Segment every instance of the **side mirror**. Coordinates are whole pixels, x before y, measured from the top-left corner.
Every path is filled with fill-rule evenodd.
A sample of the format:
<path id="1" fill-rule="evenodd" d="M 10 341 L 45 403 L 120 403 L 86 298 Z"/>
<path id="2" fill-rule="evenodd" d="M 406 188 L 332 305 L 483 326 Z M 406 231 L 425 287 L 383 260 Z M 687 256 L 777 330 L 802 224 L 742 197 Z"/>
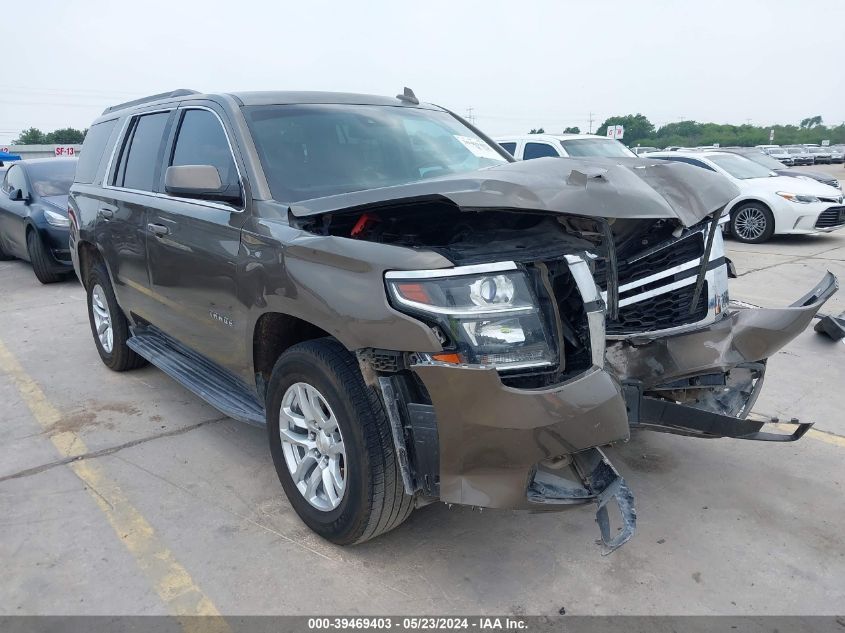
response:
<path id="1" fill-rule="evenodd" d="M 239 183 L 223 184 L 217 168 L 211 165 L 183 165 L 168 167 L 165 173 L 165 191 L 171 195 L 183 197 L 227 202 L 236 204 L 242 201 Z"/>
<path id="2" fill-rule="evenodd" d="M 24 200 L 24 198 L 22 190 L 13 188 L 8 193 L 8 198 L 12 201 L 20 201 Z"/>

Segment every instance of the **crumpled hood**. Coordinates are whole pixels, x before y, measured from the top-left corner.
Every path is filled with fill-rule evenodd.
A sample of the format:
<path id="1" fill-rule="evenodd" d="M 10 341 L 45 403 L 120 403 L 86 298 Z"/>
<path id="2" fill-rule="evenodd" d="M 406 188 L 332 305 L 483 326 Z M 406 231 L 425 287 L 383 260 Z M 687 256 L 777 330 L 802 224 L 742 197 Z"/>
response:
<path id="1" fill-rule="evenodd" d="M 348 193 L 295 203 L 290 209 L 293 216 L 300 217 L 345 210 L 356 210 L 430 198 L 445 198 L 464 209 L 518 209 L 546 211 L 604 218 L 647 219 L 676 218 L 685 226 L 691 226 L 725 205 L 739 194 L 738 188 L 726 178 L 715 172 L 678 162 L 635 158 L 544 158 L 505 164 L 470 172 L 394 186 Z"/>

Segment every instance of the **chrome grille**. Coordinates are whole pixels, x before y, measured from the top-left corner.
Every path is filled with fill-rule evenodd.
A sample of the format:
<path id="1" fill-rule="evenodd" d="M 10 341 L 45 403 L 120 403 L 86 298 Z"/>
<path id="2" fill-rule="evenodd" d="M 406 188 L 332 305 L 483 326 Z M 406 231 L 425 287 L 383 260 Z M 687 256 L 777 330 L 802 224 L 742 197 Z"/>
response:
<path id="1" fill-rule="evenodd" d="M 700 321 L 708 315 L 709 284 L 704 284 L 695 310 L 689 312 L 695 286 L 695 278 L 704 250 L 704 225 L 697 230 L 679 239 L 670 241 L 642 253 L 638 253 L 623 260 L 618 264 L 619 284 L 619 317 L 614 322 L 608 319 L 606 327 L 608 335 L 616 335 L 668 329 Z M 595 278 L 606 299 L 606 263 L 599 259 L 596 263 Z"/>

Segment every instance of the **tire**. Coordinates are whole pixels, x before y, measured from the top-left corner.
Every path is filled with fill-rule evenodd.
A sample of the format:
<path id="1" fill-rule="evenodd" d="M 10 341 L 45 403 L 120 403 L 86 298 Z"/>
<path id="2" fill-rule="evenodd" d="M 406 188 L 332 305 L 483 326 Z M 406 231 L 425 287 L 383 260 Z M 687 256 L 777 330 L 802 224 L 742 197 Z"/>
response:
<path id="1" fill-rule="evenodd" d="M 44 284 L 54 283 L 62 280 L 65 275 L 53 271 L 50 257 L 45 247 L 36 230 L 33 229 L 28 231 L 26 236 L 27 248 L 33 270 L 38 281 Z"/>
<path id="2" fill-rule="evenodd" d="M 773 215 L 767 207 L 757 202 L 746 202 L 739 205 L 732 210 L 730 216 L 730 232 L 733 238 L 744 243 L 761 243 L 770 239 L 775 232 L 775 223 Z"/>
<path id="3" fill-rule="evenodd" d="M 89 319 L 96 348 L 104 364 L 112 370 L 120 372 L 138 368 L 145 365 L 147 361 L 128 347 L 127 342 L 130 335 L 128 322 L 116 300 L 107 270 L 101 261 L 91 267 L 85 282 Z M 105 343 L 98 332 L 98 327 L 101 322 L 104 309 L 111 328 L 110 344 Z"/>
<path id="4" fill-rule="evenodd" d="M 334 339 L 324 338 L 297 344 L 283 353 L 274 367 L 267 391 L 267 426 L 270 449 L 280 482 L 293 508 L 308 527 L 323 538 L 340 545 L 348 545 L 367 541 L 400 525 L 412 512 L 415 498 L 405 493 L 391 432 L 383 405 L 373 389 L 366 386 L 355 357 Z M 280 428 L 290 429 L 289 417 L 281 417 L 281 408 L 287 397 L 296 398 L 286 405 L 294 415 L 303 412 L 298 403 L 297 385 L 313 388 L 321 399 L 323 421 L 330 419 L 322 428 L 333 428 L 335 421 L 343 448 L 341 473 L 345 486 L 333 508 L 324 482 L 320 485 L 326 497 L 316 499 L 327 507 L 316 507 L 297 486 L 285 455 L 285 448 L 280 435 Z M 287 443 L 288 459 L 294 450 L 307 454 L 320 455 L 320 433 L 318 429 L 315 450 Z M 321 467 L 316 464 L 306 471 L 313 476 Z M 330 448 L 321 459 L 329 460 Z"/>

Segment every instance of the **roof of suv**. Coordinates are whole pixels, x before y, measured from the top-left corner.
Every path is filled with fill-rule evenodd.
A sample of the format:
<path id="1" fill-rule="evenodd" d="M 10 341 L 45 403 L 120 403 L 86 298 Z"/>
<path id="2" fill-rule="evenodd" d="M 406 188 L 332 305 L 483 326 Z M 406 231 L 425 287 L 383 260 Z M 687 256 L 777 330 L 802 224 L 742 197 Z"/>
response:
<path id="1" fill-rule="evenodd" d="M 443 109 L 438 106 L 426 103 L 415 103 L 395 97 L 350 93 L 309 91 L 251 91 L 211 94 L 206 94 L 187 89 L 181 89 L 162 93 L 108 107 L 103 113 L 104 115 L 136 107 L 156 105 L 160 103 L 226 97 L 232 98 L 240 105 L 313 104 L 343 104 L 399 106 L 420 107 L 430 109 Z"/>
<path id="2" fill-rule="evenodd" d="M 497 140 L 509 140 L 522 139 L 529 140 L 552 141 L 561 141 L 575 139 L 587 139 L 614 140 L 603 136 L 588 134 L 518 134 L 514 135 L 503 135 L 494 137 Z"/>

